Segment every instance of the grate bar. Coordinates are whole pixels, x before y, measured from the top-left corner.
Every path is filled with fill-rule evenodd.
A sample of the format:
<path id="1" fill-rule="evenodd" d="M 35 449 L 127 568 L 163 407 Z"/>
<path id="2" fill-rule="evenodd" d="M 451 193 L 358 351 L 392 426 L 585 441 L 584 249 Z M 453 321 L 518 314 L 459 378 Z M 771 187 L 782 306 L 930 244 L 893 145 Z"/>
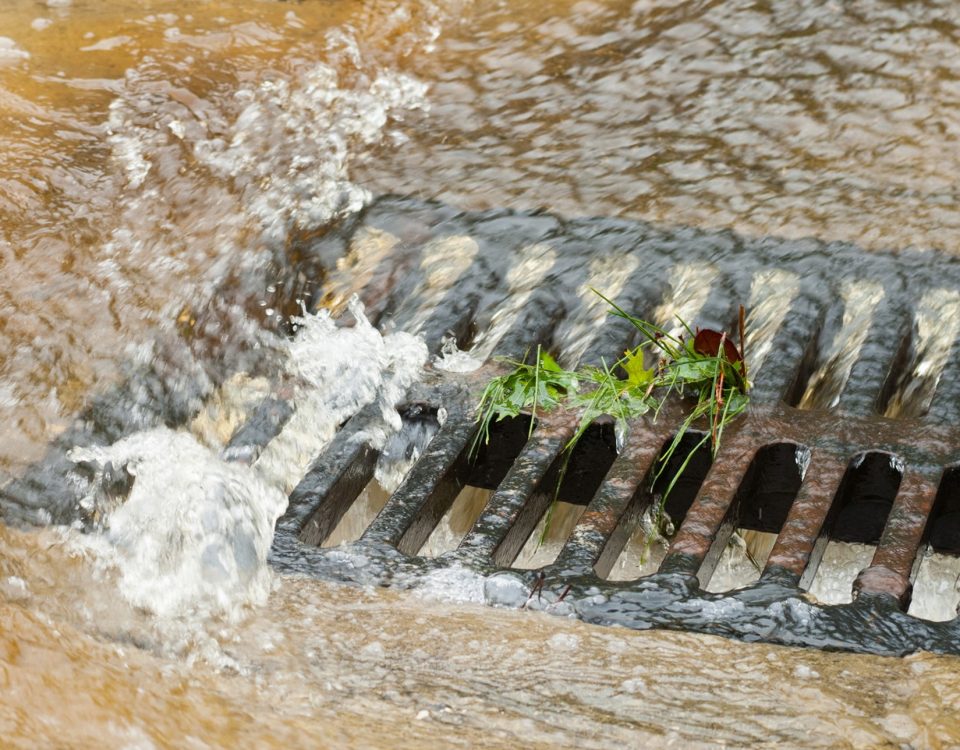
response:
<path id="1" fill-rule="evenodd" d="M 748 466 L 759 448 L 749 440 L 739 433 L 727 435 L 696 498 L 691 506 L 660 567 L 661 573 L 679 573 L 695 576 L 699 579 L 701 586 L 706 586 L 719 558 L 733 530 L 731 514 L 733 503 L 741 481 L 741 467 Z"/>
<path id="2" fill-rule="evenodd" d="M 750 395 L 752 402 L 759 404 L 777 403 L 786 397 L 800 370 L 812 338 L 820 323 L 822 312 L 818 305 L 801 295 L 792 300 L 791 309 L 773 337 L 769 350 L 758 367 L 748 371 L 748 377 L 752 384 Z M 748 320 L 747 346 L 751 346 Z M 751 355 L 748 348 L 747 359 L 750 364 Z"/>
<path id="3" fill-rule="evenodd" d="M 576 421 L 569 419 L 544 419 L 536 427 L 523 449 L 472 528 L 461 542 L 458 551 L 473 557 L 491 558 L 496 565 L 505 566 L 512 564 L 552 499 L 555 488 L 543 486 L 543 480 L 559 457 L 576 430 Z"/>
<path id="4" fill-rule="evenodd" d="M 447 419 L 402 483 L 364 533 L 360 541 L 392 545 L 409 555 L 416 554 L 464 485 L 468 467 L 466 457 L 469 444 L 476 430 L 476 423 L 472 415 L 460 411 L 449 414 Z"/>
<path id="5" fill-rule="evenodd" d="M 920 558 L 919 552 L 925 537 L 926 528 L 932 513 L 938 486 L 923 472 L 915 470 L 906 473 L 902 480 L 896 499 L 890 512 L 881 538 L 869 567 L 861 572 L 854 584 L 854 591 L 859 594 L 888 594 L 894 597 L 904 609 L 908 607 L 913 582 L 918 569 Z"/>
<path id="6" fill-rule="evenodd" d="M 224 460 L 252 464 L 258 458 L 263 448 L 280 433 L 293 414 L 294 409 L 288 400 L 269 395 L 256 407 L 248 421 L 234 433 L 223 452 Z"/>
<path id="7" fill-rule="evenodd" d="M 876 414 L 882 390 L 900 355 L 899 344 L 910 331 L 904 322 L 903 310 L 886 293 L 873 313 L 869 329 L 859 355 L 852 367 L 838 401 L 839 410 L 860 415 Z M 885 342 L 881 347 L 875 342 Z"/>
<path id="8" fill-rule="evenodd" d="M 596 494 L 584 511 L 553 566 L 560 571 L 587 570 L 592 568 L 597 575 L 606 578 L 634 530 L 639 519 L 651 500 L 649 493 L 643 485 L 650 472 L 663 445 L 672 431 L 662 423 L 652 428 L 639 422 L 632 425 L 623 450 L 613 463 Z"/>
<path id="9" fill-rule="evenodd" d="M 951 344 L 949 356 L 941 374 L 927 413 L 928 419 L 950 427 L 960 425 L 960 337 Z"/>
<path id="10" fill-rule="evenodd" d="M 278 523 L 278 528 L 301 539 L 305 544 L 319 546 L 324 541 L 365 486 L 372 479 L 379 452 L 369 447 L 366 441 L 358 438 L 372 410 L 368 407 L 349 420 L 315 461 L 290 495 L 287 509 Z"/>
<path id="11" fill-rule="evenodd" d="M 808 588 L 822 558 L 828 538 L 828 518 L 835 498 L 843 481 L 848 465 L 826 452 L 813 449 L 809 466 L 805 474 L 800 488 L 766 563 L 762 576 L 763 580 L 775 580 L 786 585 Z"/>
<path id="12" fill-rule="evenodd" d="M 305 521 L 300 530 L 300 538 L 304 544 L 319 546 L 325 541 L 362 490 L 372 480 L 379 453 L 364 443 L 348 443 L 334 451 L 332 457 L 328 451 L 322 460 L 317 462 L 290 495 L 288 514 L 299 521 Z M 311 509 L 313 513 L 306 519 L 300 517 Z"/>

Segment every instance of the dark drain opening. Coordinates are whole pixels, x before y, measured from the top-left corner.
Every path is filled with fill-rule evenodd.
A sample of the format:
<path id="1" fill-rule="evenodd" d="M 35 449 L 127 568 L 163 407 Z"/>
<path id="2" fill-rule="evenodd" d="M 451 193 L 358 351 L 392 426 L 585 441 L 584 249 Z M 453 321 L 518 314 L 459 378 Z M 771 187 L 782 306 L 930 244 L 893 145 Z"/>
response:
<path id="1" fill-rule="evenodd" d="M 701 487 L 712 465 L 713 457 L 708 444 L 697 447 L 705 435 L 701 432 L 689 431 L 684 434 L 672 456 L 664 465 L 662 461 L 674 439 L 671 435 L 663 443 L 645 478 L 640 484 L 624 514 L 595 566 L 596 575 L 612 581 L 628 581 L 656 572 L 666 551 L 666 545 L 648 537 L 648 530 L 641 523 L 645 511 L 654 504 L 660 502 L 673 476 L 678 478 L 663 507 L 662 531 L 667 535 L 661 542 L 667 542 L 683 522 Z M 687 466 L 680 471 L 688 457 Z"/>
<path id="2" fill-rule="evenodd" d="M 722 583 L 715 574 L 706 588 L 710 591 L 721 591 L 744 586 L 756 581 L 759 577 L 799 491 L 809 456 L 808 448 L 792 443 L 779 443 L 765 446 L 757 451 L 738 489 L 731 506 L 733 517 L 729 523 L 736 526 L 736 535 L 723 551 L 717 567 L 724 570 L 726 577 Z M 742 546 L 742 556 L 733 550 Z"/>
<path id="3" fill-rule="evenodd" d="M 462 329 L 458 335 L 454 330 L 450 332 L 454 337 L 457 347 L 463 351 L 467 351 L 471 350 L 478 338 L 482 329 L 477 324 L 476 320 L 471 318 Z"/>
<path id="4" fill-rule="evenodd" d="M 543 482 L 546 487 L 557 487 L 558 482 L 557 496 L 558 500 L 574 505 L 586 505 L 593 497 L 617 455 L 616 438 L 613 419 L 608 417 L 601 417 L 589 426 L 577 443 L 570 456 L 560 482 L 560 471 L 563 461 L 556 462 L 544 478 Z"/>
<path id="5" fill-rule="evenodd" d="M 579 440 L 573 452 L 568 459 L 565 449 L 576 427 L 576 423 L 559 421 L 543 425 L 543 429 L 535 430 L 490 499 L 482 514 L 460 544 L 463 553 L 488 555 L 497 566 L 512 566 L 555 497 L 588 503 L 616 456 L 612 423 L 592 425 Z M 564 483 L 557 487 L 565 465 Z"/>
<path id="6" fill-rule="evenodd" d="M 779 443 L 762 447 L 757 453 L 745 477 L 737 498 L 738 508 L 738 525 L 743 529 L 774 534 L 779 534 L 801 485 L 804 467 L 809 458 L 809 452 L 805 447 L 790 443 Z"/>
<path id="7" fill-rule="evenodd" d="M 853 585 L 861 571 L 867 568 L 875 554 L 875 545 L 879 542 L 900 486 L 903 474 L 903 465 L 897 457 L 887 452 L 868 452 L 857 455 L 847 467 L 824 524 L 824 533 L 818 541 L 800 583 L 801 588 L 808 588 L 813 594 L 829 603 L 850 602 L 853 597 Z M 824 570 L 833 571 L 828 578 Z M 829 561 L 829 565 L 822 565 L 823 561 Z"/>
<path id="8" fill-rule="evenodd" d="M 502 484 L 528 442 L 530 431 L 530 417 L 524 416 L 492 423 L 489 443 L 480 444 L 470 461 L 464 484 L 424 543 L 420 553 L 430 557 L 450 551 L 459 545 L 472 527 L 479 521 L 487 503 Z M 553 462 L 539 480 L 525 503 L 535 510 L 525 510 L 517 520 L 521 527 L 510 533 L 513 545 L 520 528 L 541 522 L 543 513 L 537 514 L 535 509 L 543 505 L 543 496 L 548 498 L 547 506 L 555 496 L 562 505 L 583 506 L 592 498 L 616 456 L 616 438 L 612 420 L 600 418 L 590 426 L 578 442 L 567 463 L 561 483 L 560 472 L 565 460 L 563 455 Z M 555 527 L 551 524 L 551 532 L 547 541 L 551 543 L 574 523 L 580 512 L 562 507 Z M 529 548 L 531 538 L 540 536 L 530 529 L 522 544 L 522 549 Z M 534 546 L 525 557 L 538 553 L 537 560 L 545 555 Z M 529 440 L 537 441 L 536 435 Z"/>
<path id="9" fill-rule="evenodd" d="M 698 493 L 712 465 L 713 459 L 708 443 L 696 447 L 704 437 L 703 433 L 690 431 L 685 433 L 674 453 L 664 466 L 662 461 L 673 438 L 665 442 L 654 468 L 659 474 L 653 484 L 652 493 L 655 500 L 661 498 L 668 488 L 672 478 L 676 476 L 677 480 L 667 498 L 664 509 L 674 528 L 679 528 Z M 689 456 L 689 461 L 684 469 L 683 465 Z"/>
<path id="10" fill-rule="evenodd" d="M 793 407 L 799 407 L 811 378 L 817 367 L 820 353 L 821 337 L 823 333 L 822 320 L 819 326 L 812 332 L 791 384 L 784 396 L 784 402 Z"/>
<path id="11" fill-rule="evenodd" d="M 930 546 L 937 552 L 960 554 L 960 466 L 955 466 L 947 469 L 944 473 L 936 497 L 932 519 L 929 541 Z"/>
<path id="12" fill-rule="evenodd" d="M 458 493 L 419 551 L 419 555 L 426 558 L 436 557 L 456 549 L 485 508 L 492 494 L 492 490 L 466 484 Z"/>
<path id="13" fill-rule="evenodd" d="M 900 485 L 903 473 L 902 465 L 896 457 L 888 453 L 872 452 L 857 457 L 848 469 L 837 499 L 838 512 L 829 537 L 836 541 L 875 545 L 879 540 Z"/>
<path id="14" fill-rule="evenodd" d="M 465 483 L 474 487 L 493 490 L 501 483 L 526 443 L 531 430 L 531 419 L 527 414 L 494 422 L 490 426 L 490 438 L 488 442 L 480 441 L 472 455 L 468 456 L 469 460 Z M 471 441 L 467 451 L 473 450 L 473 441 Z"/>
<path id="15" fill-rule="evenodd" d="M 493 422 L 490 426 L 490 440 L 475 443 L 471 438 L 457 461 L 461 466 L 458 476 L 438 487 L 439 493 L 426 504 L 414 524 L 417 536 L 405 535 L 406 543 L 400 548 L 408 554 L 421 554 L 426 557 L 433 557 L 455 549 L 480 515 L 492 493 L 502 482 L 527 443 L 531 430 L 531 417 L 526 414 Z"/>
<path id="16" fill-rule="evenodd" d="M 341 516 L 327 537 L 317 545 L 326 548 L 357 541 L 361 537 L 363 532 L 384 506 L 389 498 L 389 494 L 375 478 L 364 487 Z"/>
<path id="17" fill-rule="evenodd" d="M 616 438 L 613 418 L 601 417 L 589 426 L 575 446 L 560 477 L 565 460 L 563 455 L 555 462 L 542 481 L 542 486 L 553 498 L 555 493 L 556 503 L 549 506 L 548 512 L 541 515 L 513 563 L 515 568 L 538 568 L 554 562 L 584 511 L 585 506 L 592 500 L 617 456 Z"/>
<path id="18" fill-rule="evenodd" d="M 917 358 L 915 331 L 912 327 L 904 331 L 900 338 L 900 343 L 882 387 L 876 403 L 876 413 L 901 418 L 922 417 L 926 412 L 930 404 L 903 404 L 903 396 L 917 379 L 910 366 Z"/>

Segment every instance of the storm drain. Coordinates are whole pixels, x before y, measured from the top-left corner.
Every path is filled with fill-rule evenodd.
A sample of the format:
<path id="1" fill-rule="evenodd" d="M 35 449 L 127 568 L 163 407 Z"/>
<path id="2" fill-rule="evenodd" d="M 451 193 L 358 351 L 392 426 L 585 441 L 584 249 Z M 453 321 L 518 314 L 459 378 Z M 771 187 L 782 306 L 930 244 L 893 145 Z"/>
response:
<path id="1" fill-rule="evenodd" d="M 960 555 L 960 474 L 958 463 L 960 261 L 933 252 L 867 253 L 849 245 L 765 239 L 608 220 L 562 221 L 546 214 L 458 213 L 439 205 L 382 199 L 350 225 L 320 240 L 312 252 L 341 255 L 366 282 L 359 294 L 377 323 L 421 333 L 436 353 L 449 338 L 485 365 L 471 373 L 435 369 L 409 392 L 403 418 L 433 435 L 404 479 L 356 542 L 341 547 L 321 547 L 373 477 L 379 454 L 359 438 L 373 414 L 362 412 L 347 422 L 292 493 L 288 510 L 278 524 L 270 561 L 281 569 L 341 581 L 413 586 L 439 569 L 459 566 L 485 576 L 485 599 L 492 604 L 542 609 L 596 623 L 691 630 L 755 640 L 894 654 L 923 650 L 960 654 L 960 621 L 930 622 L 906 614 L 919 565 L 928 549 Z M 691 463 L 665 507 L 676 528 L 658 571 L 631 581 L 608 581 L 614 562 L 663 488 L 652 480 L 656 460 L 680 423 L 679 408 L 634 422 L 619 447 L 611 424 L 598 421 L 578 446 L 557 492 L 560 457 L 577 424 L 574 414 L 546 414 L 497 422 L 490 443 L 471 453 L 476 427 L 474 409 L 486 381 L 501 368 L 495 357 L 522 358 L 539 344 L 565 364 L 614 362 L 635 340 L 628 324 L 608 316 L 589 290 L 596 288 L 639 316 L 667 324 L 678 314 L 694 325 L 734 331 L 738 305 L 747 304 L 747 358 L 753 387 L 750 411 L 729 430 L 715 459 L 703 451 Z M 875 545 L 872 562 L 855 578 L 851 603 L 825 606 L 806 595 L 830 540 Z M 706 589 L 735 528 L 777 535 L 756 582 L 734 591 L 710 594 Z M 535 571 L 513 567 L 556 493 L 565 502 L 586 506 L 553 562 Z M 493 491 L 483 510 L 456 548 L 435 557 L 422 554 L 425 543 L 465 486 Z"/>
<path id="2" fill-rule="evenodd" d="M 270 561 L 280 569 L 337 580 L 410 586 L 439 569 L 461 566 L 485 576 L 485 598 L 492 604 L 543 609 L 597 623 L 693 630 L 754 640 L 899 654 L 921 649 L 960 654 L 960 621 L 930 622 L 906 614 L 919 565 L 928 549 L 960 555 L 960 472 L 958 468 L 960 262 L 933 252 L 865 253 L 849 245 L 763 239 L 596 219 L 565 222 L 545 214 L 458 214 L 443 206 L 382 200 L 350 226 L 323 239 L 317 252 L 338 252 L 367 271 L 368 283 L 359 293 L 379 324 L 420 332 L 436 353 L 447 338 L 487 364 L 470 373 L 434 370 L 408 394 L 404 420 L 435 435 L 359 540 L 345 547 L 321 547 L 373 476 L 379 454 L 359 438 L 372 415 L 362 412 L 348 421 L 291 494 L 289 508 L 278 524 Z M 657 572 L 632 581 L 609 581 L 611 568 L 661 489 L 652 479 L 657 458 L 678 427 L 680 408 L 634 422 L 619 447 L 611 424 L 598 421 L 580 443 L 556 492 L 561 454 L 577 426 L 575 415 L 546 414 L 497 422 L 490 443 L 471 453 L 476 427 L 474 409 L 485 383 L 498 371 L 497 357 L 522 358 L 539 344 L 565 363 L 614 361 L 636 340 L 625 322 L 608 317 L 589 289 L 597 288 L 639 316 L 667 323 L 678 313 L 694 325 L 734 330 L 739 303 L 748 305 L 747 358 L 753 386 L 750 411 L 728 431 L 714 460 L 704 451 L 691 463 L 665 508 L 677 528 Z M 830 539 L 875 545 L 874 557 L 853 583 L 853 602 L 824 606 L 806 595 Z M 706 589 L 735 528 L 772 533 L 777 539 L 755 582 L 732 592 L 708 593 Z M 553 563 L 535 571 L 513 568 L 556 493 L 563 501 L 586 506 Z M 420 552 L 462 489 L 469 486 L 492 490 L 488 502 L 457 548 L 433 558 Z"/>
<path id="3" fill-rule="evenodd" d="M 408 393 L 403 413 L 408 430 L 430 437 L 404 479 L 355 543 L 322 547 L 374 475 L 379 455 L 361 438 L 374 415 L 371 408 L 348 420 L 292 493 L 288 510 L 278 523 L 270 560 L 278 569 L 341 581 L 413 587 L 439 570 L 460 567 L 484 576 L 484 599 L 493 604 L 546 610 L 596 623 L 691 630 L 754 640 L 893 654 L 924 650 L 960 654 L 960 621 L 932 622 L 907 615 L 913 582 L 927 550 L 960 555 L 960 355 L 960 261 L 934 252 L 866 253 L 851 245 L 771 239 L 604 219 L 565 221 L 546 214 L 460 213 L 442 205 L 383 198 L 356 219 L 306 248 L 315 258 L 339 258 L 340 278 L 351 280 L 375 323 L 422 334 L 435 355 L 451 340 L 484 366 L 466 373 L 435 368 Z M 609 581 L 612 567 L 663 488 L 653 481 L 656 460 L 679 426 L 682 403 L 632 425 L 619 446 L 612 424 L 599 420 L 578 445 L 557 492 L 561 453 L 576 428 L 575 414 L 540 414 L 496 423 L 490 443 L 471 453 L 476 430 L 474 408 L 500 357 L 521 358 L 541 345 L 565 364 L 613 362 L 637 340 L 626 322 L 608 316 L 593 287 L 641 317 L 668 324 L 679 314 L 693 325 L 734 331 L 739 304 L 748 306 L 746 358 L 753 386 L 750 411 L 727 431 L 717 457 L 700 452 L 665 505 L 676 529 L 657 571 L 632 581 Z M 853 600 L 848 604 L 822 605 L 806 595 L 830 540 L 874 545 L 873 558 L 853 582 Z M 735 529 L 763 531 L 777 538 L 754 583 L 733 591 L 711 594 L 707 588 Z M 585 506 L 554 561 L 534 571 L 515 565 L 556 493 L 563 502 Z M 434 557 L 423 554 L 424 545 L 465 487 L 490 489 L 490 499 L 456 548 Z M 234 436 L 234 449 L 261 443 L 281 429 L 288 410 L 271 400 L 249 427 Z M 353 289 L 327 285 L 329 306 Z"/>

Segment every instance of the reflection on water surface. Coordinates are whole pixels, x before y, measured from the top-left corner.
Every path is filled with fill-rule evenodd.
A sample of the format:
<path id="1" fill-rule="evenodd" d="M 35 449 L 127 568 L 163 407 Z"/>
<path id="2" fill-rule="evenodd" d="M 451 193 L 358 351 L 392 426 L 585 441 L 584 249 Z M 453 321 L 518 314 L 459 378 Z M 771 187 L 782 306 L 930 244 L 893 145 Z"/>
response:
<path id="1" fill-rule="evenodd" d="M 0 11 L 0 256 L 6 279 L 0 298 L 0 468 L 20 473 L 93 397 L 141 366 L 162 363 L 198 387 L 185 400 L 204 398 L 231 369 L 266 368 L 282 311 L 310 288 L 277 289 L 291 263 L 289 238 L 317 234 L 330 219 L 358 209 L 369 194 L 397 191 L 467 207 L 551 208 L 563 214 L 627 216 L 748 234 L 849 240 L 867 248 L 925 246 L 957 251 L 958 14 L 952 4 L 675 2 L 347 2 L 176 2 L 14 1 Z M 505 612 L 381 591 L 355 591 L 298 579 L 277 580 L 270 601 L 238 621 L 158 621 L 119 599 L 115 581 L 66 531 L 3 532 L 0 553 L 5 741 L 25 747 L 56 743 L 85 747 L 537 745 L 739 744 L 936 746 L 960 743 L 956 660 L 923 656 L 892 660 L 755 646 L 681 634 L 610 631 L 523 612 Z M 442 596 L 462 596 L 469 581 L 439 587 Z"/>

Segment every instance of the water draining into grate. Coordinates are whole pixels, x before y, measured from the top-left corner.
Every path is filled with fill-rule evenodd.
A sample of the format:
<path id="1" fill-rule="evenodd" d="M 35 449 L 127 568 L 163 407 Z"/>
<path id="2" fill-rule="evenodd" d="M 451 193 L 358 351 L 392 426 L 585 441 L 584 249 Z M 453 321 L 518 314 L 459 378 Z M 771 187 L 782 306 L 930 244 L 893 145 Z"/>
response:
<path id="1" fill-rule="evenodd" d="M 544 610 L 594 623 L 693 630 L 756 640 L 895 654 L 923 649 L 960 654 L 955 586 L 943 577 L 960 554 L 958 490 L 960 385 L 955 325 L 935 322 L 955 309 L 960 261 L 928 252 L 865 253 L 854 247 L 805 241 L 777 241 L 603 219 L 564 221 L 545 214 L 467 213 L 403 199 L 380 199 L 355 220 L 302 249 L 324 255 L 337 245 L 347 253 L 327 282 L 323 303 L 337 310 L 355 293 L 352 314 L 321 324 L 326 337 L 354 331 L 377 364 L 367 398 L 338 405 L 337 384 L 366 382 L 346 344 L 327 357 L 321 340 L 287 377 L 294 383 L 267 397 L 223 453 L 289 490 L 289 506 L 278 522 L 269 559 L 276 568 L 338 581 L 409 588 L 424 585 L 439 571 L 457 567 L 481 578 L 487 603 Z M 692 460 L 664 505 L 673 528 L 667 544 L 651 541 L 648 510 L 660 500 L 671 466 L 654 482 L 656 462 L 681 423 L 682 404 L 669 404 L 656 419 L 638 419 L 621 435 L 603 418 L 586 431 L 559 482 L 563 450 L 577 426 L 575 414 L 547 413 L 496 422 L 489 444 L 475 445 L 475 405 L 486 382 L 504 366 L 496 358 L 522 358 L 540 345 L 566 364 L 612 362 L 637 340 L 627 322 L 607 316 L 591 290 L 596 287 L 639 316 L 669 325 L 678 314 L 694 325 L 734 330 L 740 302 L 748 303 L 747 356 L 753 387 L 750 411 L 730 428 L 716 457 L 704 448 Z M 910 608 L 916 586 L 936 605 Z M 557 505 L 544 545 L 545 514 L 556 497 Z M 843 574 L 824 580 L 824 560 Z M 385 348 L 376 327 L 397 344 Z M 692 432 L 683 437 L 688 449 L 699 440 Z"/>
<path id="2" fill-rule="evenodd" d="M 291 496 L 291 506 L 278 525 L 271 560 L 278 567 L 330 578 L 412 587 L 441 567 L 463 566 L 485 577 L 485 597 L 492 604 L 551 610 L 599 623 L 698 630 L 751 639 L 891 653 L 926 649 L 960 654 L 957 619 L 908 615 L 913 588 L 931 557 L 960 553 L 956 530 L 957 396 L 956 329 L 933 323 L 956 303 L 946 286 L 960 275 L 960 262 L 930 254 L 867 255 L 852 247 L 738 238 L 598 220 L 563 222 L 544 215 L 457 214 L 421 206 L 422 262 L 398 288 L 431 288 L 432 303 L 416 310 L 416 294 L 376 305 L 391 294 L 358 290 L 384 324 L 419 332 L 435 354 L 453 333 L 465 351 L 450 349 L 407 394 L 408 403 L 442 416 L 430 441 L 392 494 L 370 489 L 376 457 L 353 436 L 365 430 L 363 414 L 349 419 Z M 547 414 L 497 424 L 490 445 L 470 453 L 475 431 L 473 407 L 486 380 L 498 369 L 494 356 L 520 357 L 540 344 L 566 363 L 612 361 L 634 341 L 628 326 L 604 316 L 586 290 L 600 287 L 627 309 L 667 324 L 676 313 L 699 325 L 732 329 L 739 301 L 749 301 L 748 358 L 755 387 L 750 412 L 731 430 L 714 461 L 707 453 L 691 465 L 666 506 L 676 531 L 666 548 L 645 541 L 644 514 L 662 489 L 650 482 L 655 461 L 680 422 L 676 411 L 633 423 L 622 446 L 602 419 L 576 449 L 565 481 L 556 489 L 560 454 L 576 425 L 569 415 Z M 364 510 L 345 547 L 320 548 L 358 495 Z M 843 594 L 825 589 L 820 571 L 825 559 L 854 560 Z M 404 206 L 386 200 L 367 212 L 363 225 L 389 234 Z M 547 544 L 537 544 L 554 492 L 561 503 Z M 453 249 L 493 244 L 501 251 L 464 261 Z M 931 284 L 918 294 L 918 258 Z M 573 263 L 587 246 L 593 262 Z M 497 267 L 514 249 L 516 264 Z M 439 263 L 450 272 L 438 287 Z"/>

